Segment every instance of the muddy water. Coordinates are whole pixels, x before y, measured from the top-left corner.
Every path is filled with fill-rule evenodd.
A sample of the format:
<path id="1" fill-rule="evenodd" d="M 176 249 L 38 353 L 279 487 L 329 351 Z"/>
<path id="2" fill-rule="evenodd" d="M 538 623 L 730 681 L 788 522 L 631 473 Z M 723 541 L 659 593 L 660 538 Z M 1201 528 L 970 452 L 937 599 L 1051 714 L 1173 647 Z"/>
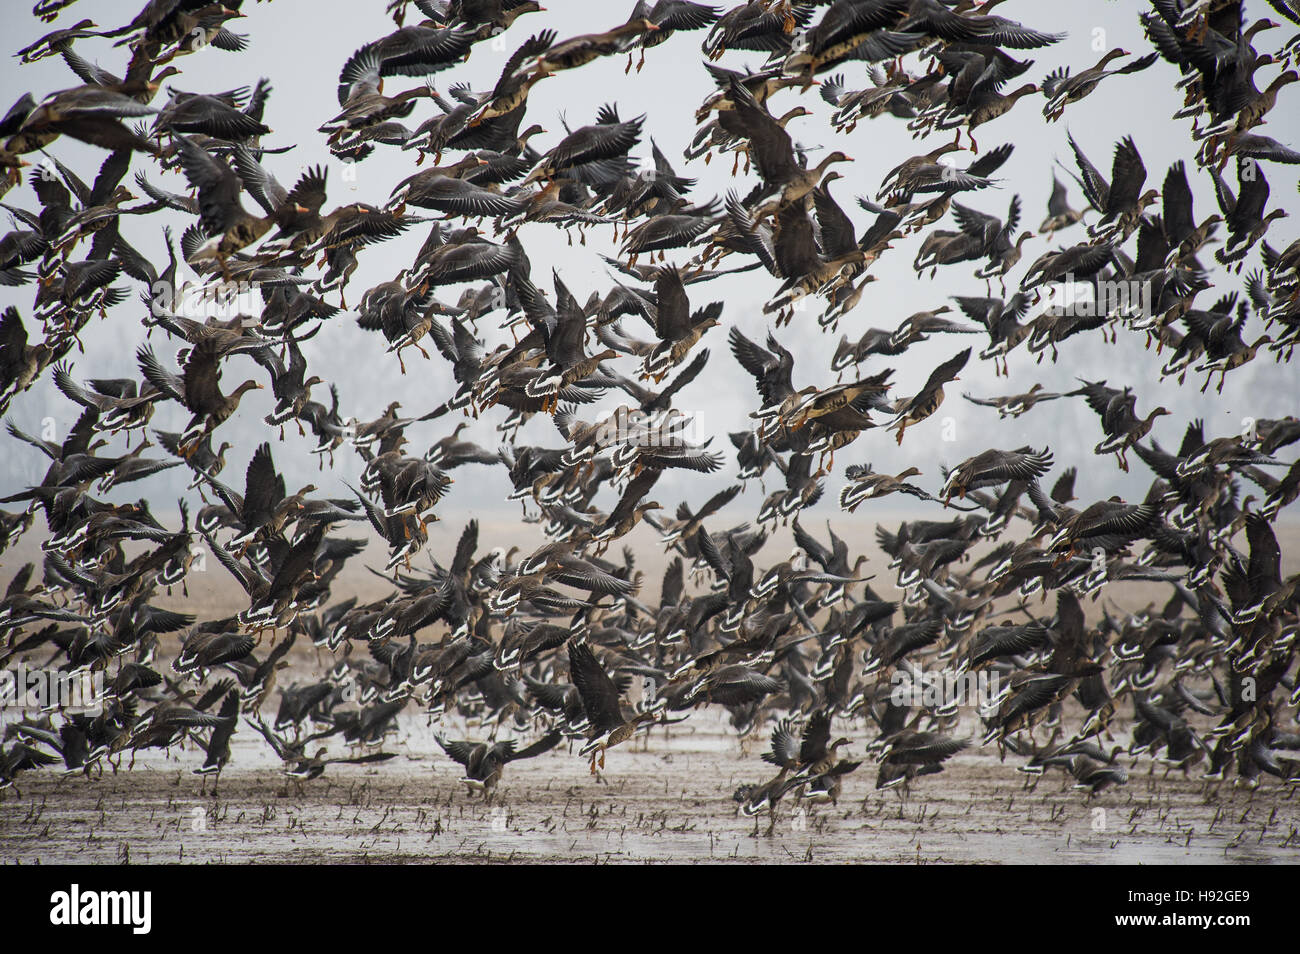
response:
<path id="1" fill-rule="evenodd" d="M 804 806 L 787 798 L 773 825 L 738 815 L 732 793 L 739 784 L 764 778 L 758 739 L 742 746 L 720 718 L 700 712 L 688 722 L 610 751 L 603 774 L 593 778 L 584 759 L 561 748 L 536 759 L 512 764 L 491 803 L 459 783 L 460 770 L 436 748 L 433 732 L 481 739 L 485 731 L 453 722 L 430 728 L 421 715 L 403 717 L 399 735 L 384 745 L 398 757 L 376 766 L 332 765 L 324 778 L 302 784 L 285 780 L 269 747 L 245 725 L 235 737 L 232 763 L 213 796 L 191 772 L 203 755 L 194 749 L 137 759 L 134 769 L 89 780 L 28 772 L 0 804 L 0 858 L 7 862 L 260 862 L 549 861 L 604 862 L 761 860 L 771 862 L 1259 863 L 1300 861 L 1300 797 L 1270 781 L 1254 791 L 1190 779 L 1139 763 L 1128 785 L 1088 799 L 1059 774 L 1045 776 L 1032 791 L 1011 763 L 1000 763 L 994 749 L 975 749 L 953 759 L 944 774 L 918 779 L 909 793 L 874 790 L 875 768 L 869 761 L 847 779 L 838 805 Z"/>

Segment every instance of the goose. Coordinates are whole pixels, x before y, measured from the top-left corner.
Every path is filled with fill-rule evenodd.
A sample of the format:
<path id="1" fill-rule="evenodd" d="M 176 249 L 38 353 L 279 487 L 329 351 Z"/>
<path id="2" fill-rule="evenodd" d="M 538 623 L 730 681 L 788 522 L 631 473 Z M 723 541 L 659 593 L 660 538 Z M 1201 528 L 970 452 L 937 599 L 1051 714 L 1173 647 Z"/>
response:
<path id="1" fill-rule="evenodd" d="M 968 747 L 971 740 L 946 736 L 941 733 L 920 731 L 909 729 L 896 734 L 887 741 L 877 758 L 880 764 L 876 785 L 878 789 L 908 784 L 917 776 L 934 774 L 942 770 L 943 763 Z"/>
<path id="2" fill-rule="evenodd" d="M 1136 394 L 1129 388 L 1119 391 L 1107 387 L 1104 383 L 1083 381 L 1083 388 L 1070 392 L 1067 396 L 1082 395 L 1095 412 L 1102 418 L 1102 427 L 1108 437 L 1095 447 L 1094 453 L 1101 455 L 1115 453 L 1123 470 L 1127 471 L 1126 450 L 1149 433 L 1157 417 L 1171 414 L 1162 406 L 1154 408 L 1144 419 L 1136 416 Z"/>
<path id="3" fill-rule="evenodd" d="M 602 33 L 584 34 L 554 43 L 537 57 L 532 69 L 540 72 L 545 71 L 554 72 L 578 68 L 600 57 L 609 56 L 631 49 L 634 44 L 648 34 L 656 33 L 662 29 L 660 25 L 646 18 L 633 19 Z"/>
<path id="4" fill-rule="evenodd" d="M 816 188 L 832 164 L 851 161 L 850 157 L 838 150 L 831 151 L 814 168 L 800 168 L 794 155 L 793 141 L 788 133 L 754 98 L 751 92 L 741 84 L 732 79 L 730 95 L 735 107 L 732 113 L 750 144 L 749 153 L 769 192 L 779 192 L 779 198 L 773 208 L 797 202 Z"/>
<path id="5" fill-rule="evenodd" d="M 481 790 L 488 796 L 499 783 L 506 764 L 542 755 L 557 745 L 561 739 L 559 730 L 553 730 L 517 752 L 513 741 L 498 742 L 491 745 L 481 742 L 447 740 L 441 735 L 435 736 L 435 740 L 448 756 L 465 768 L 464 782 L 473 790 Z"/>
<path id="6" fill-rule="evenodd" d="M 1016 418 L 1027 412 L 1039 403 L 1058 399 L 1064 395 L 1058 392 L 1048 392 L 1043 390 L 1043 384 L 1035 383 L 1026 393 L 990 398 L 977 398 L 969 394 L 962 395 L 973 404 L 998 408 L 1000 418 Z"/>
<path id="7" fill-rule="evenodd" d="M 1217 199 L 1229 237 L 1223 248 L 1216 252 L 1215 259 L 1223 264 L 1237 263 L 1240 271 L 1240 261 L 1263 236 L 1271 221 L 1288 216 L 1283 208 L 1276 208 L 1265 214 L 1270 191 L 1268 182 L 1257 162 L 1247 158 L 1239 158 L 1237 165 L 1239 189 L 1235 195 L 1216 170 L 1211 171 Z"/>
<path id="8" fill-rule="evenodd" d="M 1045 475 L 1051 468 L 1053 459 L 1049 448 L 1037 453 L 1027 446 L 1013 451 L 987 450 L 964 461 L 950 472 L 942 490 L 944 497 L 948 499 L 955 495 L 965 497 L 968 491 L 996 485 L 1013 480 L 1022 481 L 1034 480 Z"/>
<path id="9" fill-rule="evenodd" d="M 191 349 L 182 373 L 178 375 L 165 369 L 151 348 L 143 346 L 137 351 L 137 358 L 144 378 L 165 397 L 176 401 L 192 412 L 190 423 L 180 439 L 179 446 L 188 458 L 204 439 L 235 413 L 243 395 L 250 391 L 263 389 L 263 385 L 251 379 L 245 380 L 227 396 L 220 392 L 220 354 L 217 345 L 206 341 Z"/>
<path id="10" fill-rule="evenodd" d="M 689 0 L 658 0 L 652 5 L 646 0 L 637 0 L 628 22 L 647 21 L 659 28 L 653 31 L 646 30 L 628 51 L 629 57 L 625 73 L 630 73 L 632 69 L 632 49 L 640 47 L 641 55 L 635 70 L 640 73 L 645 63 L 645 51 L 665 42 L 678 31 L 695 31 L 712 25 L 718 18 L 718 12 L 716 8 Z"/>
<path id="11" fill-rule="evenodd" d="M 133 119 L 155 114 L 157 110 L 127 95 L 91 83 L 55 92 L 32 104 L 16 127 L 9 132 L 3 148 L 7 154 L 22 155 L 44 147 L 63 135 L 111 151 L 126 150 L 156 154 L 158 147 L 123 123 L 122 119 Z"/>
<path id="12" fill-rule="evenodd" d="M 922 475 L 918 468 L 910 467 L 896 475 L 873 472 L 871 465 L 851 465 L 844 474 L 849 480 L 842 489 L 839 498 L 841 508 L 852 513 L 865 500 L 878 498 L 897 492 L 905 493 L 924 499 L 931 499 L 928 493 L 910 482 L 910 478 Z"/>
<path id="13" fill-rule="evenodd" d="M 1043 109 L 1043 114 L 1051 123 L 1059 119 L 1067 106 L 1089 96 L 1107 76 L 1136 73 L 1149 67 L 1159 56 L 1158 52 L 1137 58 L 1132 62 L 1116 69 L 1107 68 L 1112 61 L 1131 54 L 1119 46 L 1109 51 L 1092 67 L 1072 75 L 1067 67 L 1058 68 L 1044 80 L 1043 89 L 1047 102 Z"/>
<path id="14" fill-rule="evenodd" d="M 582 747 L 581 754 L 590 757 L 591 774 L 596 775 L 597 765 L 604 769 L 606 751 L 632 737 L 640 726 L 658 718 L 657 712 L 652 708 L 626 717 L 621 705 L 619 689 L 586 643 L 570 641 L 568 653 L 571 678 L 581 699 L 589 727 L 588 742 Z"/>
<path id="15" fill-rule="evenodd" d="M 249 140 L 266 134 L 272 131 L 257 118 L 238 108 L 239 103 L 237 97 L 222 95 L 216 96 L 172 90 L 168 103 L 157 114 L 153 128 L 156 137 L 165 132 L 174 135 L 178 133 L 198 134 L 231 140 Z"/>
<path id="16" fill-rule="evenodd" d="M 897 430 L 896 441 L 900 446 L 907 428 L 931 416 L 942 403 L 944 396 L 943 386 L 958 379 L 957 374 L 964 368 L 970 357 L 971 349 L 967 348 L 933 370 L 922 389 L 910 398 L 900 401 L 896 408 L 896 418 L 888 427 Z"/>
<path id="17" fill-rule="evenodd" d="M 324 747 L 317 748 L 315 755 L 307 755 L 305 751 L 306 742 L 290 745 L 274 734 L 273 730 L 259 720 L 245 719 L 247 723 L 264 737 L 284 763 L 284 775 L 299 782 L 312 780 L 322 777 L 329 765 L 344 764 L 372 764 L 387 761 L 395 757 L 396 753 L 374 752 L 348 757 L 324 758 L 328 750 Z"/>
<path id="18" fill-rule="evenodd" d="M 94 31 L 98 29 L 97 24 L 87 17 L 70 26 L 49 32 L 15 53 L 23 64 L 34 62 L 61 52 L 73 40 L 95 35 Z"/>
<path id="19" fill-rule="evenodd" d="M 1089 231 L 1095 237 L 1127 237 L 1137 225 L 1144 209 L 1160 197 L 1157 190 L 1142 191 L 1147 172 L 1132 137 L 1125 137 L 1115 148 L 1110 183 L 1088 160 L 1071 134 L 1066 137 L 1074 154 L 1080 173 L 1078 180 L 1092 207 L 1103 216 Z"/>
<path id="20" fill-rule="evenodd" d="M 240 201 L 241 183 L 235 171 L 186 136 L 175 137 L 182 168 L 192 187 L 198 190 L 202 227 L 211 238 L 186 258 L 192 263 L 215 257 L 220 262 L 264 236 L 274 225 L 272 216 L 258 217 L 246 211 Z"/>
<path id="21" fill-rule="evenodd" d="M 1048 203 L 1047 216 L 1039 228 L 1039 234 L 1047 234 L 1049 238 L 1057 231 L 1062 230 L 1076 224 L 1082 220 L 1082 213 L 1071 208 L 1069 204 L 1067 190 L 1053 172 L 1053 184 Z"/>

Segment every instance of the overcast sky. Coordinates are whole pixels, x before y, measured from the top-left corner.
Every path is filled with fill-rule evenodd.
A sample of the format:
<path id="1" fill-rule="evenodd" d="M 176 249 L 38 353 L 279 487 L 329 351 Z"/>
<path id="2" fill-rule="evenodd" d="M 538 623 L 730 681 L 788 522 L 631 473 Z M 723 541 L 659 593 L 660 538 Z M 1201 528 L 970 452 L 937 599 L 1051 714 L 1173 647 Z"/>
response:
<path id="1" fill-rule="evenodd" d="M 1076 376 L 1136 387 L 1140 415 L 1161 403 L 1174 413 L 1158 420 L 1154 434 L 1163 445 L 1176 447 L 1188 419 L 1205 417 L 1208 436 L 1239 432 L 1242 417 L 1280 417 L 1296 410 L 1296 371 L 1266 355 L 1230 375 L 1222 395 L 1199 395 L 1200 378 L 1181 388 L 1157 380 L 1164 357 L 1142 350 L 1142 336 L 1121 331 L 1117 346 L 1092 333 L 1065 342 L 1059 364 L 1038 363 L 1022 346 L 1010 359 L 1010 378 L 995 378 L 992 363 L 971 361 L 937 416 L 909 431 L 901 449 L 882 426 L 837 455 L 821 509 L 833 508 L 845 465 L 870 461 L 880 471 L 920 467 L 922 485 L 938 490 L 941 464 L 951 465 L 989 446 L 1051 445 L 1060 469 L 1076 464 L 1080 497 L 1141 496 L 1151 476 L 1138 462 L 1128 477 L 1091 451 L 1102 435 L 1095 416 L 1079 398 L 1042 405 L 1015 423 L 960 399 L 960 391 L 986 396 L 1020 392 L 1039 381 L 1049 390 L 1070 389 Z M 211 92 L 271 79 L 264 146 L 296 145 L 289 154 L 267 157 L 264 164 L 288 187 L 306 165 L 329 167 L 327 208 L 356 199 L 382 206 L 395 184 L 414 170 L 411 153 L 380 146 L 346 182 L 316 128 L 339 111 L 335 91 L 340 66 L 356 48 L 393 30 L 383 2 L 276 1 L 244 4 L 248 16 L 234 26 L 251 37 L 247 51 L 235 55 L 211 48 L 179 60 L 181 89 Z M 1183 104 L 1176 69 L 1161 61 L 1142 74 L 1113 77 L 1054 125 L 1044 122 L 1042 96 L 1031 96 L 975 135 L 983 151 L 1008 141 L 1017 145 L 995 188 L 962 197 L 972 207 L 1003 217 L 1014 193 L 1024 202 L 1023 228 L 1042 222 L 1056 158 L 1071 165 L 1067 128 L 1107 175 L 1114 142 L 1131 133 L 1146 163 L 1149 188 L 1158 188 L 1170 163 L 1186 159 L 1198 221 L 1216 210 L 1209 175 L 1196 167 L 1189 121 L 1170 118 Z M 714 87 L 702 64 L 701 33 L 680 33 L 648 52 L 644 71 L 625 75 L 626 57 L 615 57 L 548 78 L 531 92 L 528 119 L 547 128 L 532 144 L 546 150 L 564 135 L 562 117 L 572 128 L 592 122 L 601 103 L 616 102 L 624 119 L 646 113 L 645 136 L 634 154 L 649 159 L 651 137 L 685 175 L 698 177 L 694 200 L 749 190 L 755 176 L 732 178 L 730 157 L 686 163 L 681 154 L 695 131 L 694 110 Z M 726 432 L 748 427 L 758 394 L 725 345 L 727 325 L 761 340 L 771 324 L 761 309 L 779 283 L 761 271 L 689 287 L 693 308 L 716 299 L 726 302 L 722 327 L 710 331 L 701 344 L 713 353 L 707 369 L 675 401 L 726 454 L 728 464 L 717 476 L 667 474 L 653 495 L 668 506 L 683 498 L 698 503 L 733 479 L 736 465 Z M 410 350 L 404 378 L 380 335 L 359 330 L 351 313 L 332 320 L 304 349 L 312 372 L 338 384 L 345 413 L 369 420 L 397 399 L 407 413 L 422 414 L 454 393 L 450 367 L 430 346 L 431 361 Z M 914 141 L 902 121 L 889 117 L 861 122 L 850 136 L 832 132 L 829 106 L 812 91 L 782 91 L 769 106 L 778 116 L 799 103 L 815 112 L 789 126 L 815 162 L 832 147 L 852 155 L 831 191 L 862 231 L 872 219 L 852 201 L 856 195 L 874 196 L 885 173 L 900 161 L 950 140 L 949 132 Z M 1085 69 L 1116 45 L 1140 55 L 1152 51 L 1137 22 L 1141 5 L 1130 2 L 1010 0 L 996 12 L 1069 38 L 1052 47 L 1015 55 L 1036 60 L 1023 80 L 1037 82 L 1059 65 Z M 892 328 L 908 315 L 986 289 L 969 262 L 918 279 L 911 267 L 921 236 L 898 243 L 871 268 L 877 279 L 839 328 L 854 339 L 869 327 Z M 521 17 L 498 44 L 479 43 L 467 62 L 433 77 L 439 91 L 462 81 L 479 90 L 492 86 L 508 53 L 531 34 L 550 26 L 562 37 L 612 27 L 627 15 L 623 4 L 547 0 L 547 11 Z M 611 288 L 611 271 L 597 256 L 617 251 L 609 225 L 588 230 L 586 246 L 570 245 L 553 226 L 532 224 L 520 230 L 538 285 L 550 294 L 550 271 L 556 267 L 579 300 Z M 89 325 L 74 370 L 78 377 L 139 375 L 133 352 L 144 337 L 135 284 L 127 303 Z M 309 441 L 290 427 L 274 455 L 292 488 L 310 481 L 329 494 L 347 494 L 340 480 L 356 480 L 361 462 L 351 450 L 338 453 L 332 474 L 318 474 Z M 795 386 L 833 384 L 829 364 L 838 336 L 820 334 L 810 309 L 776 335 L 796 355 Z M 456 485 L 439 512 L 452 521 L 472 510 L 507 508 L 505 469 L 472 466 L 455 471 Z M 225 477 L 242 488 L 242 470 L 257 444 L 278 434 L 261 421 L 270 408 L 269 391 L 246 396 L 238 413 L 217 435 L 234 443 Z M 429 227 L 417 226 L 404 238 L 365 250 L 346 293 L 349 304 L 411 262 Z M 987 338 L 945 336 L 915 347 L 892 363 L 897 397 L 915 393 L 935 364 Z M 26 67 L 11 57 L 1 66 L 5 108 L 25 90 L 39 97 L 78 82 L 57 56 Z M 32 432 L 52 416 L 62 437 L 79 409 L 55 390 L 49 376 L 11 404 L 10 418 Z M 1292 212 L 1268 236 L 1277 249 L 1297 235 L 1297 167 L 1265 164 L 1274 204 Z M 37 452 L 4 438 L 0 483 L 6 493 L 39 479 L 47 463 Z M 185 216 L 123 217 L 123 233 L 148 258 L 165 264 L 161 226 L 170 220 L 179 236 Z M 1300 148 L 1300 109 L 1292 86 L 1260 131 Z M 81 0 L 55 24 L 64 27 L 87 15 L 104 27 L 119 26 L 136 8 L 119 2 Z M 151 498 L 162 512 L 183 486 L 172 473 L 120 488 L 111 499 Z M 52 153 L 90 182 L 106 153 L 62 137 Z M 78 53 L 121 75 L 128 53 L 99 39 L 77 41 Z M 51 28 L 26 15 L 6 17 L 7 44 L 15 51 Z M 563 441 L 548 417 L 538 415 L 519 433 L 519 442 L 556 446 Z M 457 421 L 450 417 L 409 429 L 414 453 L 450 431 Z M 137 155 L 131 166 L 172 191 L 185 191 L 184 179 Z M 499 409 L 476 421 L 463 435 L 495 448 Z M 1256 251 L 1241 276 L 1226 277 L 1197 303 L 1207 308 L 1220 293 L 1244 288 L 1245 273 L 1260 265 Z M 247 358 L 226 362 L 224 387 L 265 374 Z M 30 315 L 34 287 L 0 288 L 0 301 Z M 189 412 L 164 403 L 152 419 L 155 427 L 182 430 Z M 754 485 L 731 506 L 738 519 L 753 519 L 762 494 Z M 36 198 L 27 184 L 9 191 L 4 202 L 36 210 Z M 1277 50 L 1293 32 L 1286 28 L 1260 34 L 1257 50 Z M 732 52 L 721 63 L 732 68 L 761 66 L 760 54 Z M 479 323 L 489 346 L 503 339 L 498 312 Z M 868 85 L 864 63 L 843 67 L 849 89 Z M 1048 246 L 1040 237 L 1028 243 L 1014 279 Z M 413 129 L 437 109 L 423 99 L 405 123 Z M 178 346 L 154 334 L 154 344 L 166 362 Z M 1079 227 L 1058 235 L 1058 244 L 1084 240 Z M 648 338 L 649 329 L 628 317 L 624 330 Z M 952 441 L 941 440 L 944 417 L 953 418 Z M 421 81 L 391 78 L 387 93 Z M 441 299 L 454 303 L 462 287 L 443 288 Z M 1086 201 L 1071 182 L 1071 203 L 1081 209 Z M 862 367 L 867 375 L 886 366 L 878 357 Z M 605 409 L 627 400 L 621 392 L 610 392 Z M 1262 89 L 1278 71 L 1269 67 L 1258 75 Z M 1247 342 L 1263 332 L 1252 316 Z M 614 491 L 606 489 L 597 503 L 611 507 Z M 1265 3 L 1254 2 L 1252 16 L 1269 13 Z M 632 358 L 614 365 L 631 376 Z M 976 157 L 959 152 L 960 166 Z"/>

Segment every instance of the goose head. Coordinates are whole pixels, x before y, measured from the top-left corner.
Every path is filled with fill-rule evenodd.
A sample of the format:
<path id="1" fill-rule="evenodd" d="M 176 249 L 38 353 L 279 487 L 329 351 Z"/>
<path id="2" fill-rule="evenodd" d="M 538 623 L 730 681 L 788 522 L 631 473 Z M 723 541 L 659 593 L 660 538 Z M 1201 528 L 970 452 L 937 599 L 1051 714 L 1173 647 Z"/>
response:
<path id="1" fill-rule="evenodd" d="M 1242 35 L 1242 41 L 1248 45 L 1259 32 L 1279 27 L 1278 23 L 1266 18 L 1255 22 Z"/>
<path id="2" fill-rule="evenodd" d="M 823 158 L 816 168 L 819 175 L 825 173 L 830 166 L 835 163 L 853 161 L 848 155 L 840 151 L 836 150 Z"/>
<path id="3" fill-rule="evenodd" d="M 644 17 L 630 20 L 626 23 L 610 31 L 608 35 L 620 37 L 660 31 L 661 27 L 648 19 Z"/>
<path id="4" fill-rule="evenodd" d="M 783 127 L 793 119 L 814 114 L 811 110 L 803 106 L 795 106 L 789 110 L 777 119 L 777 123 Z"/>

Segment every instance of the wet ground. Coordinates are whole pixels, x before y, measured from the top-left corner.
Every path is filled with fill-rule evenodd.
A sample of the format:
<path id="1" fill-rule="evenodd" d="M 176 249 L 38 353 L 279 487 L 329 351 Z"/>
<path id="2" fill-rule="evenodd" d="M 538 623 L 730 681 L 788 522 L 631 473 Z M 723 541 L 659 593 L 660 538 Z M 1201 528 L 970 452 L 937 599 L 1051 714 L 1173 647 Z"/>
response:
<path id="1" fill-rule="evenodd" d="M 1269 781 L 1255 791 L 1188 778 L 1140 762 L 1128 785 L 1089 798 L 1058 773 L 1033 781 L 997 759 L 996 748 L 974 749 L 953 759 L 943 774 L 917 780 L 909 793 L 874 790 L 875 768 L 869 761 L 847 779 L 838 805 L 808 806 L 786 799 L 768 835 L 769 819 L 741 817 L 731 796 L 738 784 L 764 778 L 763 740 L 747 741 L 748 756 L 722 720 L 702 712 L 684 724 L 610 751 L 602 776 L 592 777 L 585 759 L 560 748 L 541 757 L 512 764 L 490 803 L 458 781 L 460 767 L 442 754 L 422 716 L 403 717 L 400 736 L 384 745 L 398 757 L 375 766 L 332 765 L 323 778 L 301 784 L 284 778 L 275 757 L 255 732 L 242 725 L 234 741 L 234 757 L 214 796 L 191 771 L 203 761 L 196 749 L 138 759 L 133 770 L 90 779 L 29 772 L 0 802 L 0 858 L 7 862 L 278 862 L 737 861 L 755 859 L 772 862 L 1259 863 L 1300 862 L 1300 796 Z M 453 737 L 482 738 L 486 732 L 449 721 L 440 728 Z"/>

